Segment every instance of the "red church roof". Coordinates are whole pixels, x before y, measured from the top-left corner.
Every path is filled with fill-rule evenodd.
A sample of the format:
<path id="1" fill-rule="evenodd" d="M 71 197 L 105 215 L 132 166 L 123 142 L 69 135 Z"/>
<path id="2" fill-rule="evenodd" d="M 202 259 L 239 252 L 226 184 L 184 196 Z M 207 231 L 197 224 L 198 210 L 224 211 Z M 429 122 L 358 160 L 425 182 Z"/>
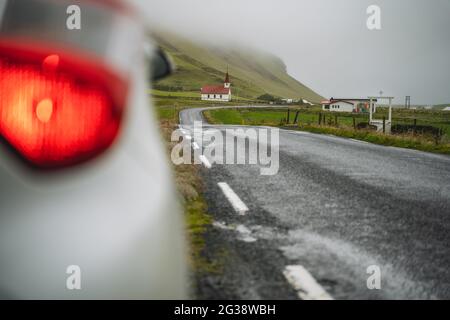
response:
<path id="1" fill-rule="evenodd" d="M 230 89 L 228 88 L 226 88 L 222 85 L 206 85 L 201 88 L 201 94 L 229 94 Z"/>

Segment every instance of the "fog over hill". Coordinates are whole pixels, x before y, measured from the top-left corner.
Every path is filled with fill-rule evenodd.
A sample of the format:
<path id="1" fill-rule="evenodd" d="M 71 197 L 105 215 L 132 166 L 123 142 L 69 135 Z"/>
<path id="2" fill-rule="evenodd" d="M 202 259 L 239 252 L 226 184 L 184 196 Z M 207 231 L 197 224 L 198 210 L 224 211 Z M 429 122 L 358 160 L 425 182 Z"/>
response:
<path id="1" fill-rule="evenodd" d="M 158 83 L 159 86 L 166 86 L 185 91 L 196 91 L 206 84 L 219 84 L 223 82 L 227 67 L 231 78 L 233 94 L 246 98 L 256 98 L 265 93 L 284 98 L 302 98 L 314 102 L 318 102 L 324 98 L 298 81 L 288 74 L 285 63 L 279 58 L 269 53 L 247 47 L 229 47 L 215 43 L 198 42 L 194 43 L 171 33 L 161 32 L 154 35 L 158 43 L 170 56 L 175 62 L 177 69 L 174 75 Z"/>

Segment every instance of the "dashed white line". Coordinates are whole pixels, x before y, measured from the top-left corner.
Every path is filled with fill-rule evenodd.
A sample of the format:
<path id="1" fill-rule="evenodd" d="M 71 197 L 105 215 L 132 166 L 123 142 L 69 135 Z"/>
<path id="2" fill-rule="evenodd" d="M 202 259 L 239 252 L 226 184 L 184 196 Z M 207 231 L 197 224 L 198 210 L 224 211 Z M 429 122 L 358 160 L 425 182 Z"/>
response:
<path id="1" fill-rule="evenodd" d="M 333 300 L 333 299 L 314 278 L 303 266 L 299 265 L 289 265 L 291 266 L 286 266 L 283 272 L 284 275 L 288 281 L 293 287 L 296 290 L 299 297 L 304 300 Z"/>
<path id="2" fill-rule="evenodd" d="M 199 145 L 197 144 L 198 143 L 194 141 L 192 144 L 193 145 L 193 149 L 196 150 L 200 149 Z"/>
<path id="3" fill-rule="evenodd" d="M 243 215 L 249 210 L 247 206 L 245 204 L 231 188 L 227 183 L 223 182 L 219 182 L 218 185 L 234 209 L 238 214 Z"/>
<path id="4" fill-rule="evenodd" d="M 200 160 L 207 169 L 208 167 L 208 169 L 212 167 L 211 163 L 209 161 L 204 155 L 200 155 L 199 158 Z"/>

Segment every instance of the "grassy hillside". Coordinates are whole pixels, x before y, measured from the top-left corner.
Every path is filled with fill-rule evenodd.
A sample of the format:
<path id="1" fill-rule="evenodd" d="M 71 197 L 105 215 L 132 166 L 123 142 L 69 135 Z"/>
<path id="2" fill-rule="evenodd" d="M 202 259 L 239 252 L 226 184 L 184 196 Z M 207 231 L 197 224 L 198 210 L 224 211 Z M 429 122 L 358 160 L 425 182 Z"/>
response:
<path id="1" fill-rule="evenodd" d="M 171 87 L 175 91 L 198 92 L 204 84 L 219 84 L 223 82 L 227 66 L 229 70 L 232 85 L 233 95 L 245 98 L 254 99 L 265 93 L 282 98 L 302 98 L 314 102 L 321 101 L 322 97 L 287 74 L 285 64 L 278 58 L 269 54 L 252 50 L 239 48 L 227 48 L 196 44 L 169 33 L 160 33 L 154 36 L 160 45 L 173 59 L 177 67 L 177 71 L 173 76 L 160 81 L 156 84 L 159 89 L 164 89 L 164 86 Z"/>

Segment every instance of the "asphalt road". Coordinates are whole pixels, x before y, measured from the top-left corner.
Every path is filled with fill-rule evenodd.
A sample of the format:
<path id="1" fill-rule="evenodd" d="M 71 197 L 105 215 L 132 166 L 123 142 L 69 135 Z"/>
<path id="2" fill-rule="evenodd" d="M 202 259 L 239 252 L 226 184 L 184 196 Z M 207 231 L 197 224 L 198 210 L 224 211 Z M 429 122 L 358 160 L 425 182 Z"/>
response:
<path id="1" fill-rule="evenodd" d="M 306 268 L 322 287 L 335 299 L 450 299 L 450 157 L 411 150 L 382 146 L 331 136 L 284 130 L 280 130 L 279 172 L 272 176 L 260 175 L 259 165 L 213 165 L 209 169 L 204 167 L 201 171 L 205 184 L 205 195 L 214 224 L 206 234 L 205 257 L 219 261 L 218 271 L 198 278 L 198 298 L 297 299 L 297 292 L 282 273 L 288 265 L 300 265 Z M 238 215 L 217 184 L 225 181 L 250 210 L 244 215 Z M 367 266 L 378 265 L 381 271 L 381 289 L 367 289 Z M 184 129 L 189 129 L 194 120 L 204 120 L 199 109 L 186 109 L 180 113 L 180 122 Z M 207 126 L 221 130 L 228 126 Z"/>

